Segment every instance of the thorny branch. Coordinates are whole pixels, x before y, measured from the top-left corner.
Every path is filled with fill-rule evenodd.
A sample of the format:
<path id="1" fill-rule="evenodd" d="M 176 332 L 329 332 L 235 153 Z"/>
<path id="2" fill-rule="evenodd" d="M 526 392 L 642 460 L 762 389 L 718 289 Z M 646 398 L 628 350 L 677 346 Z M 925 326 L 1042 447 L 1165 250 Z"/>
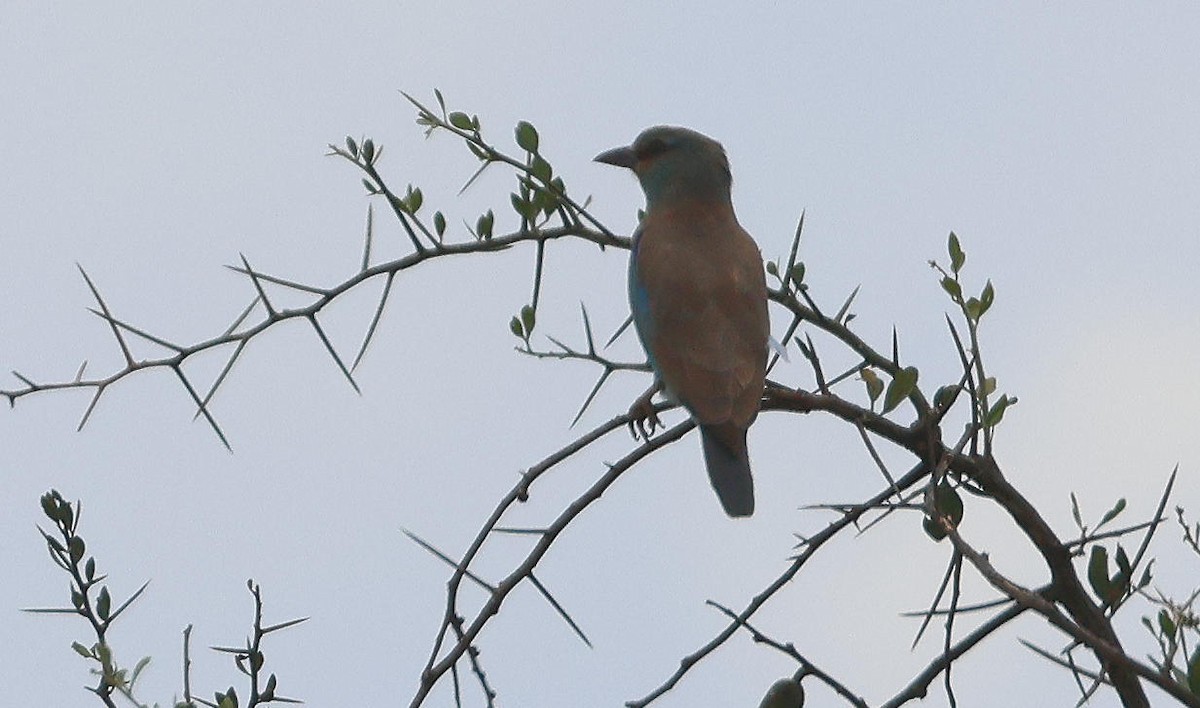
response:
<path id="1" fill-rule="evenodd" d="M 399 274 L 433 260 L 454 255 L 494 253 L 528 241 L 537 244 L 567 238 L 578 238 L 601 245 L 628 249 L 628 238 L 609 235 L 578 224 L 527 232 L 512 233 L 490 239 L 442 245 L 362 269 L 340 282 L 327 287 L 313 287 L 256 271 L 246 264 L 231 269 L 250 277 L 258 295 L 225 333 L 190 345 L 177 345 L 143 331 L 111 314 L 98 289 L 93 290 L 102 308 L 96 313 L 110 325 L 122 350 L 128 351 L 122 331 L 173 351 L 172 355 L 154 358 L 137 358 L 130 352 L 124 366 L 106 376 L 91 377 L 77 376 L 71 380 L 43 383 L 17 372 L 13 373 L 24 385 L 18 388 L 0 389 L 0 395 L 13 405 L 20 399 L 36 393 L 74 389 L 93 389 L 94 395 L 79 425 L 80 429 L 85 425 L 98 400 L 109 386 L 135 374 L 159 368 L 170 369 L 183 382 L 193 402 L 225 445 L 230 445 L 208 406 L 216 390 L 251 341 L 277 325 L 300 318 L 312 326 L 352 386 L 357 387 L 352 375 L 324 336 L 317 317 L 334 300 L 369 280 L 382 276 L 386 277 L 387 283 L 377 309 L 382 312 L 394 278 Z M 221 373 L 203 398 L 197 395 L 183 369 L 185 362 L 204 352 L 230 346 L 234 348 Z M 315 296 L 310 304 L 298 308 L 274 309 L 266 297 L 263 282 Z M 259 319 L 247 325 L 246 320 L 257 309 L 263 310 Z M 374 329 L 363 340 L 360 351 L 365 351 Z"/>
<path id="2" fill-rule="evenodd" d="M 1153 683 L 1187 706 L 1200 702 L 1170 671 L 1145 665 L 1126 654 L 1110 622 L 1111 613 L 1150 580 L 1145 548 L 1163 516 L 1162 504 L 1151 521 L 1104 533 L 1082 531 L 1079 540 L 1064 543 L 1032 504 L 1004 477 L 992 454 L 995 429 L 1016 398 L 997 394 L 996 380 L 984 370 L 979 324 L 995 297 L 990 281 L 978 297 L 965 296 L 960 273 L 966 257 L 954 233 L 949 240 L 949 269 L 933 263 L 967 330 L 965 339 L 952 319 L 946 317 L 962 370 L 930 398 L 918 382 L 917 368 L 902 364 L 896 332 L 887 355 L 869 344 L 849 327 L 857 289 L 828 317 L 807 290 L 804 264 L 797 259 L 804 222 L 802 216 L 786 262 L 766 264 L 777 285 L 768 291 L 771 302 L 788 314 L 783 346 L 796 345 L 812 368 L 813 384 L 771 382 L 764 393 L 763 411 L 829 414 L 855 427 L 875 464 L 889 481 L 884 489 L 860 503 L 831 506 L 841 515 L 818 533 L 803 540 L 790 565 L 737 612 L 718 606 L 731 620 L 721 632 L 682 660 L 670 678 L 630 707 L 647 706 L 666 693 L 740 629 L 796 658 L 804 675 L 815 675 L 855 707 L 867 704 L 788 645 L 773 641 L 748 623 L 755 613 L 776 595 L 829 540 L 873 514 L 869 528 L 896 510 L 921 509 L 930 536 L 949 539 L 953 555 L 948 572 L 923 620 L 945 614 L 948 625 L 941 650 L 913 680 L 882 705 L 895 707 L 922 697 L 940 674 L 953 701 L 949 673 L 955 660 L 1025 611 L 1034 611 L 1096 656 L 1098 667 L 1078 673 L 1110 681 L 1126 707 L 1149 705 L 1141 681 Z M 243 256 L 233 270 L 251 281 L 253 300 L 223 333 L 191 345 L 178 345 L 115 316 L 88 273 L 80 270 L 121 353 L 124 365 L 107 375 L 86 377 L 86 362 L 71 380 L 45 383 L 15 372 L 21 386 L 0 391 L 11 405 L 31 394 L 70 389 L 94 391 L 80 424 L 84 426 L 106 388 L 142 371 L 164 368 L 175 373 L 196 409 L 226 446 L 230 445 L 209 404 L 250 342 L 278 324 L 295 319 L 305 320 L 351 386 L 358 389 L 353 373 L 376 332 L 395 283 L 405 272 L 442 257 L 493 253 L 529 242 L 536 252 L 531 303 L 510 324 L 524 354 L 545 359 L 587 361 L 602 371 L 575 418 L 576 423 L 614 372 L 648 372 L 645 363 L 623 363 L 607 358 L 596 345 L 586 308 L 582 310 L 586 346 L 581 349 L 549 336 L 556 349 L 543 351 L 532 343 L 547 246 L 567 238 L 627 251 L 630 239 L 613 234 L 572 197 L 540 150 L 537 131 L 525 121 L 516 128 L 517 157 L 504 152 L 484 138 L 478 117 L 448 110 L 439 91 L 436 111 L 407 95 L 427 133 L 449 133 L 463 143 L 481 164 L 466 186 L 491 165 L 507 166 L 518 179 L 511 200 L 520 227 L 496 236 L 494 212 L 482 214 L 464 241 L 448 241 L 446 219 L 441 212 L 425 217 L 423 193 L 410 185 L 402 193 L 389 186 L 377 165 L 383 150 L 368 139 L 330 147 L 330 155 L 345 159 L 361 171 L 366 192 L 384 200 L 410 241 L 412 253 L 373 265 L 373 212 L 369 212 L 361 265 L 356 272 L 329 287 L 308 285 L 259 271 Z M 497 533 L 514 533 L 501 522 L 513 505 L 527 500 L 536 481 L 560 464 L 633 421 L 625 414 L 601 424 L 529 468 L 498 503 L 465 551 L 455 559 L 414 534 L 410 537 L 452 567 L 444 615 L 410 706 L 420 706 L 446 674 L 451 675 L 456 703 L 462 703 L 458 668 L 465 657 L 489 707 L 497 696 L 479 660 L 478 637 L 515 588 L 528 580 L 583 641 L 589 641 L 578 624 L 533 573 L 565 529 L 630 468 L 693 429 L 688 420 L 640 443 L 605 470 L 545 528 L 521 530 L 533 539 L 533 545 L 501 581 L 487 581 L 473 569 L 486 541 Z M 1032 591 L 1002 574 L 961 535 L 961 489 L 1000 505 L 1044 560 L 1050 581 Z M 381 276 L 384 281 L 374 314 L 354 358 L 344 358 L 327 337 L 319 319 L 326 306 L 358 286 Z M 1142 530 L 1147 534 L 1132 563 L 1120 552 L 1121 575 L 1088 577 L 1101 602 L 1093 600 L 1072 561 L 1086 550 Z M 963 636 L 954 638 L 954 615 L 984 606 L 959 603 L 961 558 L 1005 597 L 995 614 Z M 232 349 L 222 370 L 203 395 L 183 369 L 192 356 L 221 348 Z M 812 335 L 827 337 L 859 361 L 836 376 L 828 377 Z M 893 479 L 876 448 L 877 439 L 909 452 L 916 460 L 908 472 Z M 969 407 L 969 422 L 954 445 L 943 443 L 941 423 L 960 400 Z M 467 617 L 459 609 L 464 578 L 485 591 L 486 602 Z M 275 288 L 311 297 L 307 305 L 281 309 L 270 300 Z M 170 352 L 156 358 L 138 358 L 128 338 L 147 342 Z M 906 401 L 914 421 L 903 425 L 888 415 Z M 867 400 L 845 388 L 853 379 L 865 382 Z M 950 609 L 938 607 L 948 583 L 952 583 Z M 1132 572 L 1141 566 L 1146 581 L 1134 588 Z"/>

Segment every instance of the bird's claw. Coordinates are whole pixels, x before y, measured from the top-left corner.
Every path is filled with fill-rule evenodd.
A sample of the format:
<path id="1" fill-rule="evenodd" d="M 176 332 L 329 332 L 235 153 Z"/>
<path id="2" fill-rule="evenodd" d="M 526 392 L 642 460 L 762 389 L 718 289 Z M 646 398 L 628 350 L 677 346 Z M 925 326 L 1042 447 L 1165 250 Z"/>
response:
<path id="1" fill-rule="evenodd" d="M 651 390 L 637 399 L 631 406 L 628 413 L 630 417 L 628 425 L 631 434 L 635 440 L 648 440 L 655 430 L 664 426 L 658 417 L 657 412 L 651 400 L 655 392 Z"/>

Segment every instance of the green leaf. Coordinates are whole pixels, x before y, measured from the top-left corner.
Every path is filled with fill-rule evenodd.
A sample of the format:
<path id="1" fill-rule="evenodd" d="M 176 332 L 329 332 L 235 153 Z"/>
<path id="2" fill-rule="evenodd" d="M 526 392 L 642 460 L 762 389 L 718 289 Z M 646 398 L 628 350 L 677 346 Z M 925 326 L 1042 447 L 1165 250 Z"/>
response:
<path id="1" fill-rule="evenodd" d="M 939 513 L 948 518 L 952 527 L 957 528 L 961 523 L 964 513 L 964 508 L 962 500 L 956 489 L 948 481 L 944 481 L 935 488 L 934 499 L 935 505 Z"/>
<path id="2" fill-rule="evenodd" d="M 559 206 L 559 200 L 554 194 L 544 189 L 538 189 L 535 194 L 534 205 L 547 216 L 551 215 Z"/>
<path id="3" fill-rule="evenodd" d="M 1155 559 L 1150 559 L 1146 565 L 1136 587 L 1138 591 L 1149 585 L 1152 580 L 1152 567 Z"/>
<path id="4" fill-rule="evenodd" d="M 439 237 L 443 236 L 446 228 L 446 221 L 442 212 L 438 211 L 434 213 L 433 221 L 436 233 Z"/>
<path id="5" fill-rule="evenodd" d="M 1188 688 L 1193 695 L 1200 696 L 1200 647 L 1197 647 L 1193 653 L 1188 665 L 1188 671 L 1187 675 L 1188 683 Z"/>
<path id="6" fill-rule="evenodd" d="M 61 554 L 65 552 L 65 549 L 61 543 L 56 539 L 48 535 L 45 535 L 45 539 L 49 547 L 58 553 Z"/>
<path id="7" fill-rule="evenodd" d="M 510 200 L 513 208 L 516 213 L 524 218 L 529 219 L 530 206 L 530 202 L 521 197 L 518 193 L 515 192 L 510 194 Z"/>
<path id="8" fill-rule="evenodd" d="M 944 276 L 941 281 L 941 286 L 952 298 L 957 303 L 961 301 L 962 292 L 960 284 L 953 278 L 949 276 Z"/>
<path id="9" fill-rule="evenodd" d="M 931 517 L 925 516 L 922 523 L 924 531 L 935 541 L 940 541 L 946 537 L 947 533 L 943 527 Z"/>
<path id="10" fill-rule="evenodd" d="M 952 231 L 949 235 L 948 246 L 948 251 L 951 262 L 951 268 L 954 273 L 959 273 L 965 262 L 965 254 L 961 247 L 959 240 L 956 234 Z"/>
<path id="11" fill-rule="evenodd" d="M 1170 638 L 1175 636 L 1177 626 L 1166 609 L 1161 609 L 1158 614 L 1158 623 L 1164 637 Z"/>
<path id="12" fill-rule="evenodd" d="M 1125 509 L 1126 505 L 1126 498 L 1120 498 L 1113 507 L 1104 514 L 1097 526 L 1097 529 L 1111 521 Z"/>
<path id="13" fill-rule="evenodd" d="M 409 212 L 414 214 L 419 210 L 423 203 L 423 194 L 420 188 L 414 188 L 410 185 L 407 192 L 405 200 Z"/>
<path id="14" fill-rule="evenodd" d="M 1118 583 L 1123 593 L 1129 586 L 1133 570 L 1129 559 L 1123 547 L 1118 545 L 1115 559 L 1119 572 L 1116 577 L 1120 582 Z"/>
<path id="15" fill-rule="evenodd" d="M 790 279 L 792 283 L 798 286 L 803 283 L 806 272 L 805 263 L 801 262 L 795 264 L 791 270 L 790 275 Z"/>
<path id="16" fill-rule="evenodd" d="M 73 650 L 81 656 L 89 659 L 94 658 L 92 653 L 89 649 L 79 642 L 73 642 L 71 646 Z"/>
<path id="17" fill-rule="evenodd" d="M 345 141 L 348 151 L 353 157 L 357 157 L 359 149 L 355 141 L 350 136 L 346 136 Z"/>
<path id="18" fill-rule="evenodd" d="M 68 542 L 69 553 L 72 564 L 78 563 L 83 558 L 85 551 L 85 544 L 83 538 L 79 536 L 72 536 Z"/>
<path id="19" fill-rule="evenodd" d="M 43 512 L 50 520 L 57 521 L 58 517 L 58 506 L 56 498 L 56 493 L 52 492 L 48 492 L 40 497 L 40 501 Z"/>
<path id="20" fill-rule="evenodd" d="M 1070 495 L 1073 517 L 1076 524 L 1081 530 L 1084 528 L 1082 521 L 1077 499 L 1073 491 Z"/>
<path id="21" fill-rule="evenodd" d="M 971 297 L 966 302 L 964 306 L 966 313 L 971 320 L 977 322 L 981 314 L 981 305 L 978 299 Z"/>
<path id="22" fill-rule="evenodd" d="M 962 387 L 957 384 L 952 384 L 939 387 L 934 395 L 933 401 L 935 408 L 942 409 L 950 404 Z"/>
<path id="23" fill-rule="evenodd" d="M 994 288 L 989 278 L 986 283 L 979 299 L 980 305 L 980 317 L 990 308 L 994 300 Z"/>
<path id="24" fill-rule="evenodd" d="M 1123 547 L 1118 544 L 1116 556 L 1116 563 L 1119 571 L 1115 579 L 1123 595 L 1129 586 L 1133 571 L 1128 557 Z"/>
<path id="25" fill-rule="evenodd" d="M 514 335 L 521 339 L 525 339 L 525 336 L 521 321 L 518 317 L 514 316 L 510 322 L 510 329 Z"/>
<path id="26" fill-rule="evenodd" d="M 536 312 L 532 305 L 526 305 L 522 307 L 520 314 L 524 330 L 527 335 L 532 333 L 535 327 L 536 321 Z"/>
<path id="27" fill-rule="evenodd" d="M 859 373 L 865 384 L 869 398 L 872 404 L 877 400 L 883 391 L 884 385 L 882 381 L 876 373 L 871 368 L 865 368 Z"/>
<path id="28" fill-rule="evenodd" d="M 530 153 L 537 153 L 539 145 L 539 137 L 537 132 L 533 125 L 526 121 L 520 121 L 517 125 L 515 131 L 516 142 L 522 149 Z"/>
<path id="29" fill-rule="evenodd" d="M 987 396 L 995 392 L 997 385 L 995 377 L 986 377 L 981 388 L 982 395 Z"/>
<path id="30" fill-rule="evenodd" d="M 1139 619 L 1144 627 L 1153 634 L 1156 634 L 1155 630 L 1149 618 L 1145 616 L 1143 616 Z"/>
<path id="31" fill-rule="evenodd" d="M 95 561 L 94 557 L 90 557 L 87 561 L 85 565 L 85 579 L 89 581 L 95 577 Z"/>
<path id="32" fill-rule="evenodd" d="M 364 187 L 369 194 L 375 194 L 377 191 L 373 184 L 366 178 L 362 178 L 362 183 Z"/>
<path id="33" fill-rule="evenodd" d="M 148 666 L 151 661 L 151 657 L 147 656 L 141 658 L 135 666 L 130 676 L 130 685 L 134 684 L 144 669 Z"/>
<path id="34" fill-rule="evenodd" d="M 766 272 L 770 275 L 778 277 L 778 265 L 773 261 L 769 261 L 765 263 Z"/>
<path id="35" fill-rule="evenodd" d="M 494 219 L 494 212 L 490 209 L 478 219 L 476 230 L 481 239 L 490 239 L 493 233 Z"/>
<path id="36" fill-rule="evenodd" d="M 448 119 L 451 125 L 460 130 L 469 131 L 474 128 L 474 124 L 469 116 L 463 112 L 456 111 L 449 114 Z"/>
<path id="37" fill-rule="evenodd" d="M 949 535 L 942 521 L 948 522 L 950 528 L 957 528 L 961 523 L 964 513 L 963 502 L 956 489 L 948 481 L 942 481 L 934 490 L 934 506 L 941 519 L 936 518 L 932 515 L 926 514 L 923 520 L 923 528 L 927 534 L 937 542 Z"/>
<path id="38" fill-rule="evenodd" d="M 993 404 L 991 408 L 984 417 L 984 423 L 985 427 L 992 428 L 1000 423 L 1008 406 L 1015 402 L 1017 399 L 1011 399 L 1006 395 L 1002 395 L 1000 399 Z"/>
<path id="39" fill-rule="evenodd" d="M 918 380 L 918 369 L 910 366 L 898 371 L 888 386 L 884 401 L 882 412 L 886 413 L 894 409 L 914 391 Z"/>
<path id="40" fill-rule="evenodd" d="M 1106 548 L 1098 546 L 1093 546 L 1088 565 L 1088 580 L 1094 592 L 1102 601 L 1106 601 L 1111 592 L 1111 584 L 1108 572 L 1108 558 Z"/>
<path id="41" fill-rule="evenodd" d="M 471 142 L 467 142 L 466 145 L 475 156 L 482 161 L 487 161 L 491 159 L 487 151 Z"/>
<path id="42" fill-rule="evenodd" d="M 96 605 L 96 611 L 97 615 L 101 621 L 107 621 L 109 617 L 111 606 L 111 597 L 106 585 L 101 590 L 98 597 Z"/>
<path id="43" fill-rule="evenodd" d="M 552 176 L 552 169 L 550 164 L 543 158 L 539 155 L 534 157 L 529 168 L 533 176 L 545 183 L 550 183 Z"/>
<path id="44" fill-rule="evenodd" d="M 364 161 L 368 165 L 372 163 L 375 157 L 375 147 L 372 139 L 368 138 L 363 142 L 361 153 Z"/>

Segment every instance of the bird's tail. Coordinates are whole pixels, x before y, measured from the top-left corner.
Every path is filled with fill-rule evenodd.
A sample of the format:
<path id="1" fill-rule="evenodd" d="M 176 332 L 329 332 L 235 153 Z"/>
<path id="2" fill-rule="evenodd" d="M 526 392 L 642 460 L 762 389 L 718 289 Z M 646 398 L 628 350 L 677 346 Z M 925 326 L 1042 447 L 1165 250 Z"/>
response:
<path id="1" fill-rule="evenodd" d="M 752 515 L 754 507 L 753 481 L 749 462 L 745 430 L 729 423 L 721 425 L 701 425 L 700 429 L 705 460 L 710 481 L 726 513 L 732 517 L 744 517 Z"/>

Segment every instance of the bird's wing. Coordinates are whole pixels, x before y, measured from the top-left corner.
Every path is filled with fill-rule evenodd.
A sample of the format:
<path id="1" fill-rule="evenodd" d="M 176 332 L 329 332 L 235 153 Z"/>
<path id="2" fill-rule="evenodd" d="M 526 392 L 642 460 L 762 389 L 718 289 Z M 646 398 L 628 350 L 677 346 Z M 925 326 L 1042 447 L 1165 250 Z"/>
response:
<path id="1" fill-rule="evenodd" d="M 667 212 L 659 218 L 647 215 L 634 264 L 637 284 L 644 292 L 652 327 L 641 335 L 664 384 L 691 412 L 703 424 L 733 423 L 744 430 L 756 416 L 763 388 L 769 332 L 765 284 L 761 256 L 752 239 L 732 220 L 692 218 L 684 222 Z"/>

